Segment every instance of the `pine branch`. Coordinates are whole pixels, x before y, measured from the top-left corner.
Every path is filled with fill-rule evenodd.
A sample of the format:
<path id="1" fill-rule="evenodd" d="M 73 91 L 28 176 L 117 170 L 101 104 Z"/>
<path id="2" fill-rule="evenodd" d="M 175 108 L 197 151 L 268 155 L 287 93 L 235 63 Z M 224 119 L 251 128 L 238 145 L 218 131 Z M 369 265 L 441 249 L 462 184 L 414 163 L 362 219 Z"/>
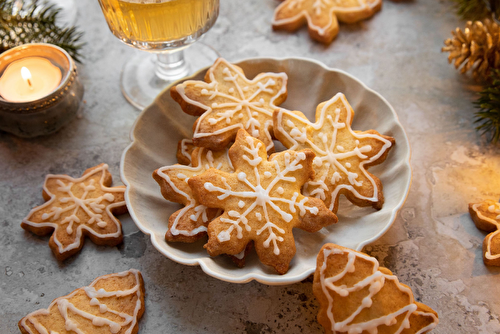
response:
<path id="1" fill-rule="evenodd" d="M 55 24 L 60 13 L 60 9 L 53 5 L 49 5 L 38 0 L 35 0 L 26 8 L 19 9 L 15 0 L 0 0 L 0 53 L 17 46 L 29 43 L 48 43 L 56 45 L 66 50 L 78 63 L 82 57 L 80 52 L 84 44 L 80 41 L 84 33 L 77 31 L 76 27 L 60 27 Z"/>
<path id="2" fill-rule="evenodd" d="M 480 124 L 475 128 L 483 134 L 487 135 L 489 140 L 494 143 L 498 142 L 500 138 L 500 70 L 494 69 L 491 72 L 489 77 L 492 84 L 485 87 L 480 93 L 480 98 L 473 104 L 480 110 L 475 113 L 476 118 L 475 123 Z"/>
<path id="3" fill-rule="evenodd" d="M 456 9 L 457 13 L 462 19 L 467 20 L 481 20 L 487 18 L 491 18 L 491 12 L 484 1 L 485 0 L 452 0 L 455 4 Z"/>

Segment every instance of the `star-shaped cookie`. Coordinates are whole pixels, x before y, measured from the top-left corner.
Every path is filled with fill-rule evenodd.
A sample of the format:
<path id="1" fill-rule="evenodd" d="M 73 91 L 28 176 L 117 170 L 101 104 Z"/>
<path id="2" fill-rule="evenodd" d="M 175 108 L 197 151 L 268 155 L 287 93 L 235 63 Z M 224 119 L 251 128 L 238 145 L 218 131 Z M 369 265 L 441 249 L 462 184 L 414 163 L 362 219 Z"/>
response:
<path id="1" fill-rule="evenodd" d="M 316 270 L 314 276 L 313 291 L 320 304 L 318 320 L 328 334 L 339 333 L 417 334 L 426 333 L 436 327 L 439 321 L 437 313 L 427 306 L 414 300 L 413 293 L 409 287 L 401 283 L 387 268 L 381 267 L 376 259 L 363 253 L 333 244 L 325 244 L 318 255 Z"/>
<path id="2" fill-rule="evenodd" d="M 343 94 L 339 93 L 331 99 L 318 105 L 316 112 L 316 122 L 312 123 L 299 111 L 276 110 L 274 114 L 274 128 L 275 136 L 288 148 L 293 150 L 310 149 L 316 154 L 313 165 L 316 174 L 313 180 L 307 182 L 303 189 L 305 195 L 319 198 L 323 200 L 329 209 L 336 213 L 338 209 L 339 196 L 343 194 L 353 203 L 359 206 L 371 206 L 376 209 L 380 209 L 384 201 L 381 181 L 365 169 L 369 167 L 383 162 L 395 141 L 392 137 L 381 135 L 373 130 L 362 132 L 352 131 L 351 126 L 354 116 L 354 112 Z"/>
<path id="3" fill-rule="evenodd" d="M 47 309 L 41 309 L 31 313 L 20 320 L 18 324 L 19 328 L 23 334 L 77 334 L 89 333 L 136 334 L 138 330 L 138 322 L 145 310 L 144 301 L 144 283 L 140 272 L 134 269 L 128 271 L 98 277 L 88 286 L 80 288 L 65 296 L 60 297 L 54 300 Z"/>
<path id="4" fill-rule="evenodd" d="M 295 31 L 307 23 L 310 37 L 322 43 L 328 44 L 331 43 L 338 33 L 339 28 L 338 21 L 346 23 L 353 23 L 368 18 L 381 9 L 382 4 L 382 0 L 286 0 L 276 8 L 272 24 L 274 30 L 280 30 Z"/>
<path id="5" fill-rule="evenodd" d="M 283 102 L 287 96 L 287 75 L 283 73 L 261 73 L 252 80 L 247 79 L 242 69 L 221 58 L 220 57 L 207 72 L 205 76 L 205 82 L 189 80 L 171 88 L 171 97 L 179 103 L 183 111 L 191 115 L 200 116 L 194 124 L 193 142 L 195 146 L 205 147 L 214 150 L 222 150 L 235 138 L 238 129 L 243 128 L 253 136 L 264 142 L 268 152 L 272 153 L 274 149 L 272 138 L 272 114 L 275 107 Z"/>
<path id="6" fill-rule="evenodd" d="M 85 170 L 82 177 L 76 179 L 66 175 L 47 175 L 45 181 L 43 189 L 43 198 L 48 202 L 31 210 L 27 217 L 21 222 L 21 227 L 38 235 L 44 235 L 53 233 L 48 244 L 58 260 L 63 260 L 80 251 L 83 246 L 83 239 L 86 234 L 95 244 L 114 246 L 122 242 L 121 222 L 113 215 L 127 212 L 124 196 L 125 186 L 111 187 L 112 177 L 105 163 Z"/>
<path id="7" fill-rule="evenodd" d="M 469 212 L 477 228 L 491 233 L 487 235 L 483 242 L 483 260 L 486 265 L 496 266 L 500 266 L 500 203 L 490 200 L 486 200 L 485 202 L 479 203 L 473 203 L 469 204 Z"/>
<path id="8" fill-rule="evenodd" d="M 297 227 L 310 232 L 315 232 L 328 225 L 336 222 L 337 218 L 319 199 L 302 196 L 301 186 L 314 175 L 311 164 L 315 154 L 310 150 L 281 152 L 272 155 L 268 161 L 265 145 L 260 141 L 250 136 L 245 130 L 240 129 L 235 142 L 228 152 L 235 170 L 233 174 L 211 169 L 198 176 L 191 177 L 188 182 L 196 199 L 208 207 L 224 209 L 224 213 L 209 223 L 208 230 L 209 239 L 205 247 L 211 256 L 222 254 L 236 255 L 243 251 L 249 242 L 254 241 L 254 246 L 262 263 L 274 267 L 281 275 L 287 272 L 289 264 L 295 253 L 295 244 L 291 228 Z"/>
<path id="9" fill-rule="evenodd" d="M 188 184 L 188 180 L 195 175 L 199 175 L 210 168 L 215 168 L 227 172 L 232 172 L 233 168 L 228 156 L 228 149 L 220 151 L 212 151 L 205 148 L 195 148 L 192 153 L 192 166 L 187 166 L 178 164 L 170 166 L 165 166 L 158 169 L 153 172 L 153 178 L 157 181 L 161 188 L 161 192 L 165 199 L 184 205 L 184 207 L 172 214 L 169 218 L 169 226 L 165 236 L 167 241 L 178 242 L 193 242 L 201 238 L 206 235 L 207 227 L 208 223 L 220 214 L 219 209 L 209 208 L 201 204 L 194 198 L 191 190 Z"/>

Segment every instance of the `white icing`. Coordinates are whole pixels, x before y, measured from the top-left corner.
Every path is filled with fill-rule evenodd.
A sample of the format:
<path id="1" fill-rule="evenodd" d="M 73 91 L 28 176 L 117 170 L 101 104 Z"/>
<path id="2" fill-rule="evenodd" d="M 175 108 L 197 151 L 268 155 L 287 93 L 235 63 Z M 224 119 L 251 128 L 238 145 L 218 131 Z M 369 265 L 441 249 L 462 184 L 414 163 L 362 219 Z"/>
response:
<path id="1" fill-rule="evenodd" d="M 115 196 L 111 193 L 124 193 L 126 189 L 120 188 L 109 188 L 103 185 L 108 165 L 104 164 L 77 179 L 75 179 L 67 175 L 47 175 L 45 181 L 43 189 L 50 196 L 50 200 L 40 206 L 33 208 L 22 223 L 35 227 L 51 227 L 57 230 L 52 236 L 61 254 L 70 250 L 80 247 L 82 236 L 82 231 L 85 230 L 97 237 L 102 238 L 117 238 L 121 236 L 121 225 L 111 212 L 116 207 L 125 206 L 125 201 L 115 202 Z M 57 231 L 63 224 L 68 224 L 65 230 L 67 234 L 71 235 L 75 233 L 74 237 L 74 241 L 67 245 L 63 245 L 58 236 Z M 90 227 L 94 224 L 101 228 L 106 227 L 108 223 L 102 219 L 104 212 L 115 226 L 116 232 L 112 233 L 101 233 Z M 55 178 L 58 186 L 57 191 L 64 193 L 67 197 L 59 198 L 59 203 L 64 204 L 71 203 L 70 205 L 64 206 L 59 206 L 57 198 L 47 187 L 48 181 Z M 30 220 L 36 213 L 46 209 L 50 209 L 50 211 L 41 215 L 43 222 L 34 222 Z M 88 194 L 98 188 L 105 192 L 102 196 L 91 198 L 87 198 Z M 73 193 L 73 187 L 78 183 L 83 190 L 83 192 L 80 198 Z M 78 211 L 82 211 L 89 217 L 89 221 L 81 221 L 77 216 Z M 99 184 L 95 184 L 95 180 L 91 177 L 101 173 Z M 61 216 L 65 213 L 70 213 L 64 219 L 60 220 Z M 75 232 L 74 225 L 77 225 Z M 109 202 L 107 205 L 103 202 Z"/>
<path id="2" fill-rule="evenodd" d="M 222 169 L 227 164 L 229 170 L 233 170 L 228 154 L 227 149 L 225 154 L 216 159 L 211 151 L 204 148 L 200 148 L 196 157 L 197 167 L 178 165 L 166 166 L 158 169 L 158 175 L 167 182 L 173 191 L 185 198 L 185 206 L 176 217 L 170 229 L 170 233 L 175 236 L 179 235 L 192 236 L 207 231 L 205 224 L 191 230 L 181 229 L 178 226 L 180 221 L 184 216 L 189 214 L 189 219 L 196 222 L 200 219 L 204 223 L 208 223 L 207 207 L 199 204 L 194 198 L 191 191 L 185 192 L 178 188 L 175 184 L 176 179 L 187 182 L 189 178 L 186 174 L 191 175 L 198 175 L 210 168 Z"/>
<path id="3" fill-rule="evenodd" d="M 274 168 L 275 177 L 264 187 L 261 182 L 260 172 L 258 168 L 263 159 L 259 156 L 259 149 L 264 150 L 262 143 L 252 137 L 246 136 L 244 140 L 242 161 L 252 169 L 254 176 L 251 183 L 247 174 L 239 171 L 236 176 L 244 190 L 234 190 L 225 178 L 220 178 L 225 187 L 216 186 L 210 182 L 205 182 L 204 187 L 207 191 L 221 193 L 216 197 L 221 201 L 230 196 L 240 199 L 238 203 L 242 203 L 244 199 L 252 201 L 250 205 L 238 205 L 239 209 L 245 208 L 245 210 L 237 211 L 232 210 L 220 218 L 221 221 L 230 225 L 216 236 L 220 243 L 231 240 L 231 236 L 234 231 L 238 239 L 243 239 L 243 228 L 251 232 L 247 216 L 253 211 L 258 220 L 264 222 L 256 232 L 257 236 L 266 232 L 270 235 L 263 243 L 265 249 L 273 245 L 273 251 L 277 256 L 280 252 L 279 245 L 284 239 L 280 234 L 285 234 L 285 230 L 270 220 L 269 211 L 274 210 L 284 222 L 289 223 L 293 220 L 293 214 L 299 209 L 299 213 L 302 217 L 307 212 L 316 215 L 319 211 L 318 207 L 306 206 L 307 198 L 295 192 L 290 199 L 272 196 L 274 189 L 277 193 L 284 192 L 282 182 L 296 183 L 296 178 L 287 174 L 303 168 L 300 162 L 306 159 L 306 155 L 302 152 L 285 152 L 275 156 L 272 161 Z M 285 166 L 282 171 L 276 156 L 282 157 Z M 288 204 L 288 212 L 282 209 L 278 204 Z M 303 198 L 298 201 L 299 197 Z"/>
<path id="4" fill-rule="evenodd" d="M 371 10 L 380 4 L 381 0 L 372 1 L 362 0 L 358 0 L 356 5 L 349 6 L 348 4 L 342 2 L 329 0 L 312 0 L 308 1 L 304 0 L 286 0 L 276 8 L 272 22 L 273 26 L 285 26 L 301 20 L 304 16 L 307 20 L 309 29 L 317 31 L 319 35 L 323 36 L 330 29 L 332 29 L 337 20 L 333 19 L 335 13 L 350 13 L 363 12 L 367 10 Z M 291 17 L 277 18 L 279 12 L 288 8 L 292 9 L 296 14 Z M 325 24 L 319 26 L 316 17 L 321 15 L 323 12 L 327 12 L 328 19 Z"/>
<path id="5" fill-rule="evenodd" d="M 193 141 L 189 139 L 182 139 L 181 142 L 181 153 L 191 164 L 191 154 L 189 151 L 189 146 L 193 145 Z"/>
<path id="6" fill-rule="evenodd" d="M 339 93 L 323 105 L 318 116 L 316 123 L 312 123 L 302 117 L 283 109 L 279 109 L 275 126 L 275 131 L 286 137 L 291 144 L 289 149 L 296 150 L 307 148 L 312 149 L 316 155 L 314 162 L 314 167 L 316 174 L 315 179 L 305 184 L 304 189 L 305 196 L 314 196 L 326 200 L 326 191 L 330 191 L 331 199 L 330 203 L 326 203 L 330 210 L 334 209 L 335 201 L 342 189 L 346 189 L 358 198 L 372 202 L 378 202 L 378 186 L 374 179 L 366 170 L 364 166 L 380 158 L 392 145 L 390 141 L 376 134 L 354 132 L 350 126 L 353 117 L 351 109 L 344 95 Z M 342 146 L 338 151 L 337 137 L 339 129 L 345 129 L 355 140 L 355 147 L 349 148 Z M 375 139 L 383 144 L 379 151 L 374 153 L 370 156 L 366 155 L 374 149 L 369 145 L 360 146 L 360 140 L 366 138 Z M 359 178 L 358 170 L 362 172 L 363 178 L 370 182 L 373 193 L 369 196 L 362 195 L 356 187 L 360 187 L 363 182 Z M 305 129 L 309 128 L 313 131 L 321 131 L 327 122 L 334 130 L 329 134 L 320 132 L 316 137 L 312 131 L 308 136 Z M 342 164 L 342 160 L 355 157 L 359 162 L 359 168 L 355 169 L 350 162 Z M 332 106 L 340 99 L 343 105 L 342 110 L 337 108 L 332 112 Z M 345 112 L 346 119 L 343 123 L 339 121 L 342 115 L 341 111 Z M 332 178 L 326 179 L 331 169 L 333 173 Z M 347 180 L 348 184 L 338 182 L 344 178 Z M 290 130 L 285 130 L 284 123 Z"/>
<path id="7" fill-rule="evenodd" d="M 399 328 L 395 329 L 394 333 L 399 333 L 410 326 L 409 318 L 417 309 L 417 305 L 414 300 L 413 295 L 410 289 L 400 284 L 396 276 L 382 273 L 379 269 L 379 264 L 376 259 L 367 255 L 346 249 L 330 248 L 324 248 L 323 251 L 324 260 L 319 266 L 319 274 L 322 290 L 328 301 L 327 316 L 330 321 L 332 332 L 359 333 L 366 331 L 368 333 L 378 333 L 377 327 L 383 325 L 389 326 L 397 323 L 397 317 L 404 314 L 404 319 Z M 372 303 L 372 298 L 378 294 L 388 279 L 394 281 L 397 288 L 408 296 L 408 304 L 395 312 L 363 322 L 351 323 L 363 310 L 371 307 Z M 353 313 L 342 321 L 336 321 L 333 312 L 333 300 L 332 293 L 336 293 L 342 297 L 346 297 L 351 293 L 364 289 L 368 286 L 369 295 L 364 297 L 359 306 Z M 355 272 L 355 258 L 360 258 L 373 263 L 373 268 L 371 273 L 366 277 L 350 286 L 340 285 L 334 284 L 342 279 L 346 274 Z M 326 273 L 328 257 L 332 255 L 342 255 L 347 253 L 348 261 L 345 267 L 341 272 L 334 276 L 327 277 Z M 433 317 L 434 322 L 417 332 L 422 333 L 436 327 L 438 320 L 433 313 L 419 312 L 419 314 Z"/>
<path id="8" fill-rule="evenodd" d="M 500 238 L 500 215 L 493 219 L 483 215 L 480 209 L 481 203 L 472 205 L 473 210 L 475 211 L 479 218 L 492 224 L 496 226 L 496 231 L 493 232 L 487 235 L 484 241 L 486 244 L 486 251 L 484 254 L 485 258 L 492 260 L 500 258 L 500 253 L 496 254 L 492 254 L 491 245 L 493 238 Z M 494 203 L 496 204 L 489 205 L 487 209 L 488 213 L 500 213 L 500 203 Z"/>
<path id="9" fill-rule="evenodd" d="M 226 60 L 219 58 L 208 72 L 209 83 L 194 81 L 187 81 L 176 86 L 176 90 L 183 100 L 206 111 L 199 117 L 194 133 L 193 138 L 199 138 L 219 135 L 238 128 L 243 128 L 252 135 L 266 142 L 268 151 L 274 147 L 271 137 L 270 130 L 272 126 L 272 114 L 275 107 L 274 101 L 286 93 L 287 77 L 285 73 L 262 73 L 252 80 L 248 80 L 242 73 Z M 217 97 L 221 103 L 204 104 L 188 97 L 185 93 L 185 86 L 194 84 L 198 87 L 205 87 L 201 90 L 203 95 L 210 95 L 209 101 Z M 218 89 L 219 84 L 216 80 L 214 72 L 220 66 L 224 67 L 223 74 L 223 80 L 230 85 L 229 92 L 231 96 Z M 206 120 L 211 126 L 225 121 L 227 125 L 212 132 L 202 132 L 201 127 Z M 230 125 L 235 117 L 239 119 L 237 123 Z M 265 124 L 261 124 L 258 118 L 266 119 Z M 263 94 L 269 100 L 266 104 Z M 249 88 L 254 87 L 258 89 Z"/>
<path id="10" fill-rule="evenodd" d="M 72 297 L 76 295 L 80 289 L 76 290 L 69 295 L 55 299 L 47 309 L 42 309 L 31 313 L 22 319 L 20 323 L 24 330 L 30 334 L 38 334 L 31 331 L 29 323 L 41 334 L 58 334 L 58 333 L 45 327 L 38 319 L 37 316 L 42 315 L 48 315 L 56 309 L 65 321 L 65 329 L 80 334 L 87 334 L 78 327 L 78 323 L 71 319 L 70 313 L 75 314 L 91 321 L 94 326 L 99 327 L 108 326 L 111 333 L 117 333 L 125 329 L 122 334 L 131 334 L 138 320 L 138 312 L 142 308 L 139 272 L 135 268 L 128 271 L 104 276 L 98 278 L 88 286 L 83 288 L 88 298 L 90 306 L 99 306 L 99 315 L 82 310 L 70 301 Z M 113 277 L 125 277 L 128 275 L 135 275 L 135 284 L 133 288 L 126 290 L 106 291 L 103 289 L 95 290 L 94 286 L 101 280 Z M 112 309 L 107 305 L 99 302 L 98 298 L 111 297 L 115 297 L 132 296 L 134 295 L 138 298 L 132 315 L 126 314 L 122 310 Z M 108 313 L 113 314 L 124 320 L 119 322 L 111 320 L 105 316 Z"/>

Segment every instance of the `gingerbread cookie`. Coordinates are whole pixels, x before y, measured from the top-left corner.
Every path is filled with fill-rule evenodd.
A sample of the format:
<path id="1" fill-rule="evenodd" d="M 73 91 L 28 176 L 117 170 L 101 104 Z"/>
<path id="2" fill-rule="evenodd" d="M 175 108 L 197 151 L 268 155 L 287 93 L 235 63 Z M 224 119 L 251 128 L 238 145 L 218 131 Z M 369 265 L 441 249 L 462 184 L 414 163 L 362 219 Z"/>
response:
<path id="1" fill-rule="evenodd" d="M 111 187 L 112 177 L 108 170 L 108 165 L 100 163 L 100 165 L 87 169 L 80 178 L 76 179 L 66 175 L 47 175 L 43 189 L 43 198 L 48 202 L 31 210 L 27 217 L 21 222 L 21 227 L 38 235 L 45 235 L 54 232 L 50 238 L 49 245 L 58 260 L 63 260 L 80 251 L 83 246 L 83 239 L 86 234 L 95 244 L 114 246 L 122 242 L 122 234 L 121 223 L 113 215 L 125 213 L 127 209 L 124 198 L 125 186 Z"/>
<path id="2" fill-rule="evenodd" d="M 382 8 L 382 0 L 286 0 L 276 8 L 272 24 L 274 30 L 278 30 L 295 31 L 307 23 L 310 37 L 322 43 L 329 44 L 336 36 L 339 30 L 338 21 L 346 23 L 354 23 L 370 17 Z"/>
<path id="3" fill-rule="evenodd" d="M 193 176 L 198 175 L 211 168 L 215 168 L 227 172 L 234 171 L 228 156 L 228 150 L 218 151 L 212 151 L 205 148 L 196 148 L 192 153 L 192 166 L 186 166 L 178 164 L 171 166 L 167 166 L 160 168 L 153 172 L 153 178 L 157 181 L 161 188 L 161 192 L 165 199 L 185 205 L 184 207 L 171 215 L 169 219 L 169 226 L 165 236 L 166 241 L 193 242 L 201 238 L 206 235 L 207 227 L 208 223 L 221 213 L 219 209 L 209 208 L 201 204 L 192 196 L 192 192 L 188 184 L 188 180 Z"/>
<path id="4" fill-rule="evenodd" d="M 483 242 L 483 260 L 486 265 L 496 266 L 500 266 L 500 203 L 490 200 L 488 200 L 482 203 L 473 203 L 469 204 L 469 212 L 477 228 L 491 233 L 487 235 Z"/>
<path id="5" fill-rule="evenodd" d="M 41 309 L 31 313 L 20 320 L 18 324 L 19 328 L 23 334 L 42 334 L 105 333 L 136 334 L 138 330 L 138 322 L 145 310 L 144 301 L 144 282 L 139 271 L 132 269 L 121 273 L 111 274 L 99 277 L 88 286 L 80 288 L 65 296 L 55 299 L 47 309 Z"/>
<path id="6" fill-rule="evenodd" d="M 209 224 L 208 229 L 209 240 L 205 247 L 210 255 L 229 254 L 233 255 L 241 253 L 250 241 L 254 241 L 254 246 L 262 263 L 274 267 L 281 275 L 287 272 L 289 264 L 295 253 L 295 244 L 291 228 L 297 227 L 313 233 L 337 221 L 337 217 L 327 209 L 321 200 L 301 195 L 301 186 L 315 174 L 312 168 L 313 152 L 309 150 L 280 152 L 272 155 L 268 161 L 265 144 L 252 137 L 245 130 L 239 129 L 235 142 L 228 152 L 235 169 L 235 173 L 227 173 L 219 170 L 211 169 L 198 176 L 191 177 L 188 182 L 196 199 L 207 207 L 224 209 L 224 213 Z"/>
<path id="7" fill-rule="evenodd" d="M 395 143 L 394 138 L 382 135 L 373 130 L 362 132 L 352 131 L 351 126 L 354 116 L 354 112 L 343 94 L 339 93 L 331 99 L 318 105 L 316 112 L 316 123 L 312 123 L 299 111 L 276 110 L 274 114 L 274 128 L 275 136 L 288 148 L 294 150 L 310 148 L 316 155 L 313 165 L 316 175 L 314 179 L 306 183 L 303 189 L 305 195 L 319 198 L 323 200 L 330 210 L 336 213 L 338 209 L 339 196 L 343 194 L 353 203 L 359 206 L 371 206 L 376 209 L 381 209 L 384 201 L 381 181 L 366 170 L 368 167 L 379 164 L 385 160 L 389 151 Z"/>
<path id="8" fill-rule="evenodd" d="M 287 75 L 283 73 L 261 73 L 252 80 L 247 79 L 242 69 L 230 63 L 220 57 L 205 75 L 205 81 L 187 81 L 171 88 L 171 97 L 180 104 L 183 111 L 192 115 L 200 116 L 194 124 L 194 130 L 193 141 L 196 146 L 206 147 L 213 150 L 222 150 L 235 138 L 238 129 L 244 128 L 253 136 L 264 142 L 269 153 L 274 152 L 274 145 L 272 139 L 272 114 L 275 107 L 283 102 L 287 96 Z"/>
<path id="9" fill-rule="evenodd" d="M 191 156 L 194 149 L 196 148 L 193 143 L 191 139 L 183 139 L 178 142 L 177 152 L 176 155 L 178 163 L 184 165 L 188 166 L 191 165 Z"/>
<path id="10" fill-rule="evenodd" d="M 439 321 L 437 313 L 427 306 L 415 301 L 411 289 L 402 283 L 386 268 L 380 267 L 376 259 L 365 254 L 333 244 L 325 244 L 318 255 L 316 270 L 314 276 L 313 291 L 320 304 L 320 309 L 318 315 L 318 321 L 325 329 L 326 333 L 355 333 L 406 334 L 425 333 L 436 327 Z"/>

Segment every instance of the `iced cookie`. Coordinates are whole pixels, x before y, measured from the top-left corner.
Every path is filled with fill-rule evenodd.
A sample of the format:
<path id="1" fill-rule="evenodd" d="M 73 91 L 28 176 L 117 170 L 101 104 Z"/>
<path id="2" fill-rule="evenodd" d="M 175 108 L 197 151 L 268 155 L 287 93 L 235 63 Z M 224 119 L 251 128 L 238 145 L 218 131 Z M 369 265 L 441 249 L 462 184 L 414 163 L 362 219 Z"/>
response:
<path id="1" fill-rule="evenodd" d="M 233 255 L 241 253 L 249 242 L 254 241 L 254 246 L 262 263 L 274 267 L 278 273 L 283 274 L 287 272 L 289 264 L 295 253 L 295 244 L 291 228 L 297 227 L 310 232 L 315 232 L 326 226 L 336 222 L 337 218 L 319 199 L 302 196 L 301 191 L 302 185 L 315 174 L 312 168 L 313 152 L 309 150 L 280 152 L 272 155 L 268 161 L 265 145 L 260 141 L 250 136 L 245 130 L 240 129 L 235 142 L 228 152 L 235 171 L 231 173 L 211 169 L 198 176 L 191 177 L 188 182 L 196 199 L 207 207 L 224 209 L 224 213 L 209 224 L 208 229 L 209 240 L 205 247 L 210 255 L 228 254 Z"/>
<path id="2" fill-rule="evenodd" d="M 228 150 L 216 151 L 212 151 L 205 148 L 195 148 L 192 153 L 192 166 L 186 166 L 178 164 L 157 169 L 153 174 L 153 178 L 157 181 L 161 188 L 161 192 L 164 198 L 170 201 L 182 204 L 184 207 L 171 215 L 169 219 L 169 226 L 165 236 L 166 241 L 193 242 L 201 238 L 206 235 L 207 227 L 208 223 L 220 214 L 220 209 L 208 208 L 200 203 L 193 197 L 192 192 L 188 184 L 188 180 L 193 176 L 198 175 L 211 168 L 215 168 L 227 172 L 234 171 L 228 156 Z"/>
<path id="3" fill-rule="evenodd" d="M 124 196 L 125 186 L 111 187 L 112 177 L 105 163 L 85 170 L 82 177 L 76 179 L 66 175 L 47 175 L 45 181 L 43 189 L 43 197 L 47 202 L 41 206 L 35 207 L 21 223 L 21 227 L 38 235 L 44 235 L 53 233 L 48 244 L 58 260 L 63 260 L 80 251 L 83 246 L 83 239 L 86 234 L 95 244 L 113 246 L 122 242 L 122 233 L 121 224 L 115 215 L 127 212 Z"/>
<path id="4" fill-rule="evenodd" d="M 261 73 L 252 80 L 247 79 L 242 69 L 221 58 L 220 57 L 205 75 L 205 82 L 189 80 L 171 88 L 171 97 L 180 104 L 183 111 L 191 115 L 200 116 L 194 124 L 193 142 L 195 146 L 206 147 L 213 150 L 222 150 L 235 138 L 238 129 L 242 128 L 246 130 L 253 136 L 264 142 L 268 153 L 275 151 L 272 139 L 272 118 L 273 110 L 287 98 L 287 75 L 283 73 Z"/>
<path id="5" fill-rule="evenodd" d="M 313 292 L 320 304 L 318 316 L 318 321 L 325 329 L 325 333 L 340 333 L 419 334 L 426 333 L 437 326 L 438 322 L 437 313 L 427 306 L 414 300 L 413 293 L 409 287 L 401 283 L 387 268 L 381 267 L 376 259 L 365 254 L 333 244 L 325 244 L 318 255 L 316 271 L 314 275 Z"/>
<path id="6" fill-rule="evenodd" d="M 191 139 L 183 139 L 178 142 L 178 144 L 176 156 L 178 163 L 186 166 L 191 165 L 191 158 L 193 150 L 196 148 L 193 143 Z"/>
<path id="7" fill-rule="evenodd" d="M 483 242 L 483 260 L 486 265 L 496 266 L 500 266 L 500 203 L 490 200 L 488 200 L 482 203 L 473 203 L 469 204 L 469 212 L 477 228 L 491 233 L 487 235 Z"/>
<path id="8" fill-rule="evenodd" d="M 139 271 L 133 269 L 120 273 L 105 275 L 97 278 L 88 286 L 80 288 L 65 296 L 55 299 L 47 309 L 41 309 L 31 313 L 20 320 L 18 324 L 19 328 L 23 334 L 89 334 L 93 333 L 134 334 L 138 333 L 138 322 L 144 312 L 144 282 Z"/>
<path id="9" fill-rule="evenodd" d="M 310 37 L 322 43 L 329 44 L 335 38 L 338 33 L 339 28 L 338 21 L 346 23 L 353 23 L 368 18 L 381 9 L 382 5 L 382 0 L 286 0 L 276 8 L 272 24 L 275 30 L 295 31 L 307 23 Z"/>
<path id="10" fill-rule="evenodd" d="M 389 151 L 395 144 L 394 138 L 382 135 L 373 130 L 363 132 L 353 131 L 351 125 L 354 116 L 354 112 L 343 94 L 339 93 L 331 99 L 318 105 L 316 112 L 316 122 L 312 123 L 299 111 L 276 110 L 274 114 L 274 128 L 275 136 L 288 148 L 293 150 L 310 149 L 316 154 L 313 164 L 316 174 L 313 180 L 307 182 L 304 186 L 303 191 L 305 195 L 319 198 L 323 200 L 329 209 L 336 213 L 338 209 L 339 196 L 343 194 L 354 204 L 360 206 L 371 206 L 376 209 L 381 209 L 384 202 L 382 184 L 379 179 L 367 171 L 368 167 L 382 163 L 386 158 Z"/>

